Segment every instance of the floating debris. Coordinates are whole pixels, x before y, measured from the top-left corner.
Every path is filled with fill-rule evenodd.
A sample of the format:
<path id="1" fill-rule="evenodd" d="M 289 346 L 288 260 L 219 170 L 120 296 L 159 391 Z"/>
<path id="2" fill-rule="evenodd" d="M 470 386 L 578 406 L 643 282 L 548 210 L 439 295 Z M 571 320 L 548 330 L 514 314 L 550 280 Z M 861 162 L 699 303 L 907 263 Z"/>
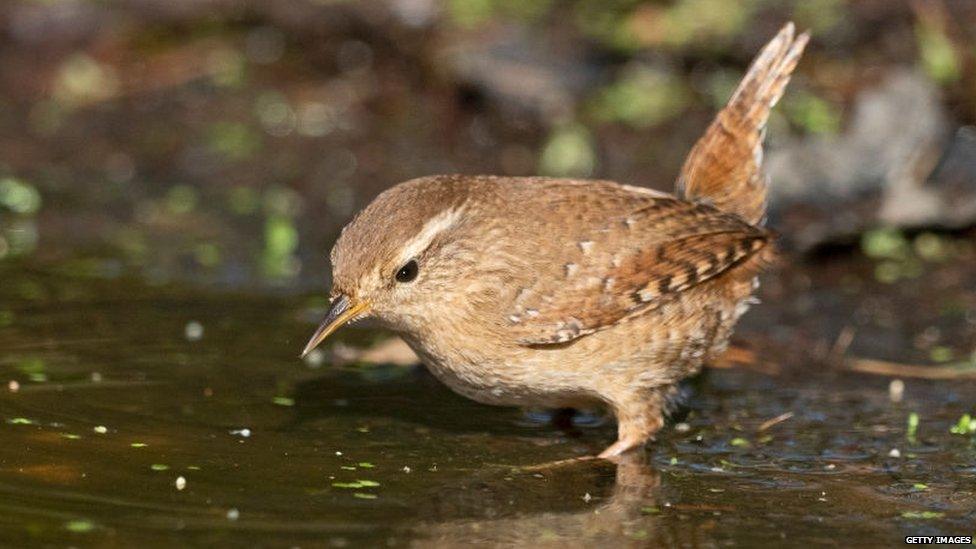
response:
<path id="1" fill-rule="evenodd" d="M 309 352 L 304 358 L 305 363 L 311 368 L 316 368 L 320 367 L 323 363 L 325 359 L 325 353 L 320 349 L 316 348 Z"/>
<path id="2" fill-rule="evenodd" d="M 107 427 L 102 425 L 98 425 L 93 428 L 93 431 L 98 434 L 105 434 L 109 431 Z"/>
<path id="3" fill-rule="evenodd" d="M 186 477 L 180 476 L 176 478 L 175 483 L 174 483 L 177 490 L 180 491 L 184 490 L 186 486 L 187 482 L 185 478 Z"/>
<path id="4" fill-rule="evenodd" d="M 249 438 L 251 435 L 251 430 L 248 428 L 243 428 L 241 429 L 230 430 L 228 434 L 239 436 L 245 438 Z"/>
<path id="5" fill-rule="evenodd" d="M 940 512 L 930 511 L 923 511 L 919 512 L 913 511 L 906 511 L 901 513 L 901 518 L 914 519 L 919 519 L 926 520 L 931 519 L 940 518 L 944 517 L 944 513 Z"/>
<path id="6" fill-rule="evenodd" d="M 152 471 L 165 471 L 170 469 L 169 465 L 163 464 L 153 464 L 149 466 Z"/>
<path id="7" fill-rule="evenodd" d="M 899 458 L 901 457 L 901 453 L 899 449 L 895 448 L 894 448 L 892 449 L 891 449 L 888 455 L 893 458 Z"/>
<path id="8" fill-rule="evenodd" d="M 751 443 L 746 439 L 741 437 L 737 437 L 730 440 L 730 445 L 734 447 L 747 447 L 745 448 L 751 447 Z"/>
<path id="9" fill-rule="evenodd" d="M 367 499 L 371 500 L 373 499 L 377 499 L 378 496 L 374 494 L 365 493 L 359 492 L 355 492 L 354 494 L 353 492 L 353 497 L 361 499 Z"/>
<path id="10" fill-rule="evenodd" d="M 794 412 L 786 412 L 764 422 L 756 429 L 760 432 L 764 431 L 778 424 L 788 420 L 794 416 Z"/>
<path id="11" fill-rule="evenodd" d="M 10 380 L 7 386 L 9 391 L 15 393 L 19 391 L 20 387 L 20 385 L 18 381 L 14 380 Z"/>
<path id="12" fill-rule="evenodd" d="M 140 442 L 134 442 L 130 444 L 130 447 L 135 448 L 143 448 L 148 446 L 148 444 Z"/>
<path id="13" fill-rule="evenodd" d="M 228 520 L 234 521 L 238 520 L 240 516 L 240 511 L 236 508 L 232 508 L 227 511 L 226 516 Z"/>
<path id="14" fill-rule="evenodd" d="M 911 412 L 908 416 L 907 423 L 906 438 L 912 443 L 917 442 L 917 433 L 919 422 L 919 415 L 915 412 Z"/>
<path id="15" fill-rule="evenodd" d="M 962 415 L 956 424 L 950 428 L 950 432 L 954 434 L 963 435 L 976 434 L 976 418 L 973 418 L 967 413 Z"/>
<path id="16" fill-rule="evenodd" d="M 351 482 L 333 482 L 332 486 L 336 488 L 353 489 L 369 487 L 376 487 L 380 486 L 380 483 L 375 481 L 363 479 L 359 479 Z"/>
<path id="17" fill-rule="evenodd" d="M 954 351 L 950 347 L 944 346 L 936 346 L 931 349 L 929 354 L 930 358 L 933 362 L 943 363 L 952 361 L 954 357 Z"/>
<path id="18" fill-rule="evenodd" d="M 203 325 L 197 321 L 192 321 L 187 323 L 184 329 L 184 336 L 189 341 L 198 341 L 203 338 L 204 330 Z"/>
<path id="19" fill-rule="evenodd" d="M 95 524 L 89 520 L 85 519 L 76 519 L 68 521 L 64 524 L 64 528 L 70 532 L 75 533 L 87 533 L 93 531 L 95 528 Z"/>
<path id="20" fill-rule="evenodd" d="M 27 418 L 20 417 L 16 417 L 7 420 L 7 423 L 13 425 L 32 425 L 36 422 Z"/>
<path id="21" fill-rule="evenodd" d="M 272 401 L 275 405 L 289 407 L 294 406 L 295 402 L 293 398 L 282 396 L 277 396 L 272 399 Z"/>
<path id="22" fill-rule="evenodd" d="M 894 403 L 900 403 L 903 399 L 905 388 L 904 382 L 900 379 L 893 379 L 889 384 L 889 399 Z"/>

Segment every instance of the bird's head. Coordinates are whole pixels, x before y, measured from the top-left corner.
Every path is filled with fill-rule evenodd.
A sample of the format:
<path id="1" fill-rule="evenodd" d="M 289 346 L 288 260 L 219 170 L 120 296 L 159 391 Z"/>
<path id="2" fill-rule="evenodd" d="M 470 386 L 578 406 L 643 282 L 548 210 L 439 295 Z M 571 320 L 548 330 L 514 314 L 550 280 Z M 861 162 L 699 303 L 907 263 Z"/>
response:
<path id="1" fill-rule="evenodd" d="M 440 177 L 407 181 L 382 193 L 344 228 L 331 253 L 332 273 L 331 307 L 325 318 L 304 349 L 303 356 L 307 354 L 340 326 L 369 316 L 398 331 L 417 330 L 435 314 L 438 305 L 448 304 L 465 291 L 463 277 L 471 253 L 460 236 L 466 224 L 466 202 L 468 190 L 464 183 L 453 178 Z"/>

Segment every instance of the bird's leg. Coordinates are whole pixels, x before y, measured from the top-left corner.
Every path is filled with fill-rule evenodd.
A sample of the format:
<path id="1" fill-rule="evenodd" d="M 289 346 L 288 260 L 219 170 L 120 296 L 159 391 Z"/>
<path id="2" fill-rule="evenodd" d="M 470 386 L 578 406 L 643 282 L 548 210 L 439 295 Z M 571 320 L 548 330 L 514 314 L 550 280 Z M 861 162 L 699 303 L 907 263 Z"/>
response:
<path id="1" fill-rule="evenodd" d="M 631 399 L 615 404 L 614 409 L 618 425 L 618 440 L 600 454 L 599 458 L 610 459 L 640 447 L 654 436 L 664 424 L 663 414 L 664 410 L 665 398 L 660 391 L 654 391 L 649 394 L 643 393 Z"/>

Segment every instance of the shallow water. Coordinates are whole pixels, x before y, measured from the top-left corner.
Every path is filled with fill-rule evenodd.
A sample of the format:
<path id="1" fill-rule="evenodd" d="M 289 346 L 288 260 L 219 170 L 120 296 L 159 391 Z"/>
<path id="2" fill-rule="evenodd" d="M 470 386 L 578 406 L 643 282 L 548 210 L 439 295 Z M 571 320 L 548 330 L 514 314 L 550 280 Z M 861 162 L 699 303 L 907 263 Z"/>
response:
<path id="1" fill-rule="evenodd" d="M 304 363 L 296 358 L 318 312 L 298 297 L 219 293 L 171 285 L 155 286 L 127 276 L 83 276 L 70 264 L 0 263 L 0 380 L 17 382 L 0 390 L 0 540 L 11 545 L 229 544 L 307 546 L 515 543 L 529 545 L 684 546 L 829 544 L 842 540 L 866 545 L 899 544 L 905 535 L 976 535 L 976 446 L 972 437 L 950 434 L 949 429 L 976 401 L 974 383 L 908 380 L 903 402 L 891 402 L 888 378 L 845 373 L 772 355 L 775 375 L 746 369 L 710 370 L 691 383 L 682 426 L 668 429 L 643 455 L 618 465 L 595 461 L 533 469 L 528 467 L 591 453 L 613 440 L 613 425 L 585 416 L 573 436 L 553 428 L 542 415 L 480 405 L 455 396 L 419 368 Z M 915 437 L 906 437 L 907 417 L 913 410 L 921 416 Z M 370 333 L 350 329 L 341 335 L 349 341 L 370 339 Z M 790 412 L 793 416 L 762 429 L 764 422 Z M 765 320 L 782 312 L 770 305 Z"/>

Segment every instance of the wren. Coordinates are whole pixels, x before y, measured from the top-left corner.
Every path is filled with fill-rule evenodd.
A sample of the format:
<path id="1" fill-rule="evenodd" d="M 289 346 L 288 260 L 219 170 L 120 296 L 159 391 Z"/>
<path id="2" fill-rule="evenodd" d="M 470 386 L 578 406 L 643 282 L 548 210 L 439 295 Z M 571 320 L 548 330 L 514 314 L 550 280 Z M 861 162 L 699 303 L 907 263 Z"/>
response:
<path id="1" fill-rule="evenodd" d="M 528 177 L 449 175 L 425 177 L 401 183 L 382 193 L 344 228 L 331 253 L 333 276 L 330 311 L 303 351 L 306 355 L 341 325 L 369 316 L 401 336 L 437 378 L 455 391 L 478 402 L 497 405 L 562 408 L 607 407 L 617 419 L 618 439 L 599 455 L 607 459 L 642 446 L 662 428 L 667 404 L 678 382 L 724 351 L 734 325 L 751 303 L 758 273 L 770 259 L 772 236 L 764 227 L 766 183 L 762 170 L 764 128 L 772 108 L 781 96 L 809 38 L 806 33 L 796 36 L 792 23 L 785 25 L 758 55 L 728 102 L 690 152 L 679 175 L 674 195 L 608 181 Z"/>

